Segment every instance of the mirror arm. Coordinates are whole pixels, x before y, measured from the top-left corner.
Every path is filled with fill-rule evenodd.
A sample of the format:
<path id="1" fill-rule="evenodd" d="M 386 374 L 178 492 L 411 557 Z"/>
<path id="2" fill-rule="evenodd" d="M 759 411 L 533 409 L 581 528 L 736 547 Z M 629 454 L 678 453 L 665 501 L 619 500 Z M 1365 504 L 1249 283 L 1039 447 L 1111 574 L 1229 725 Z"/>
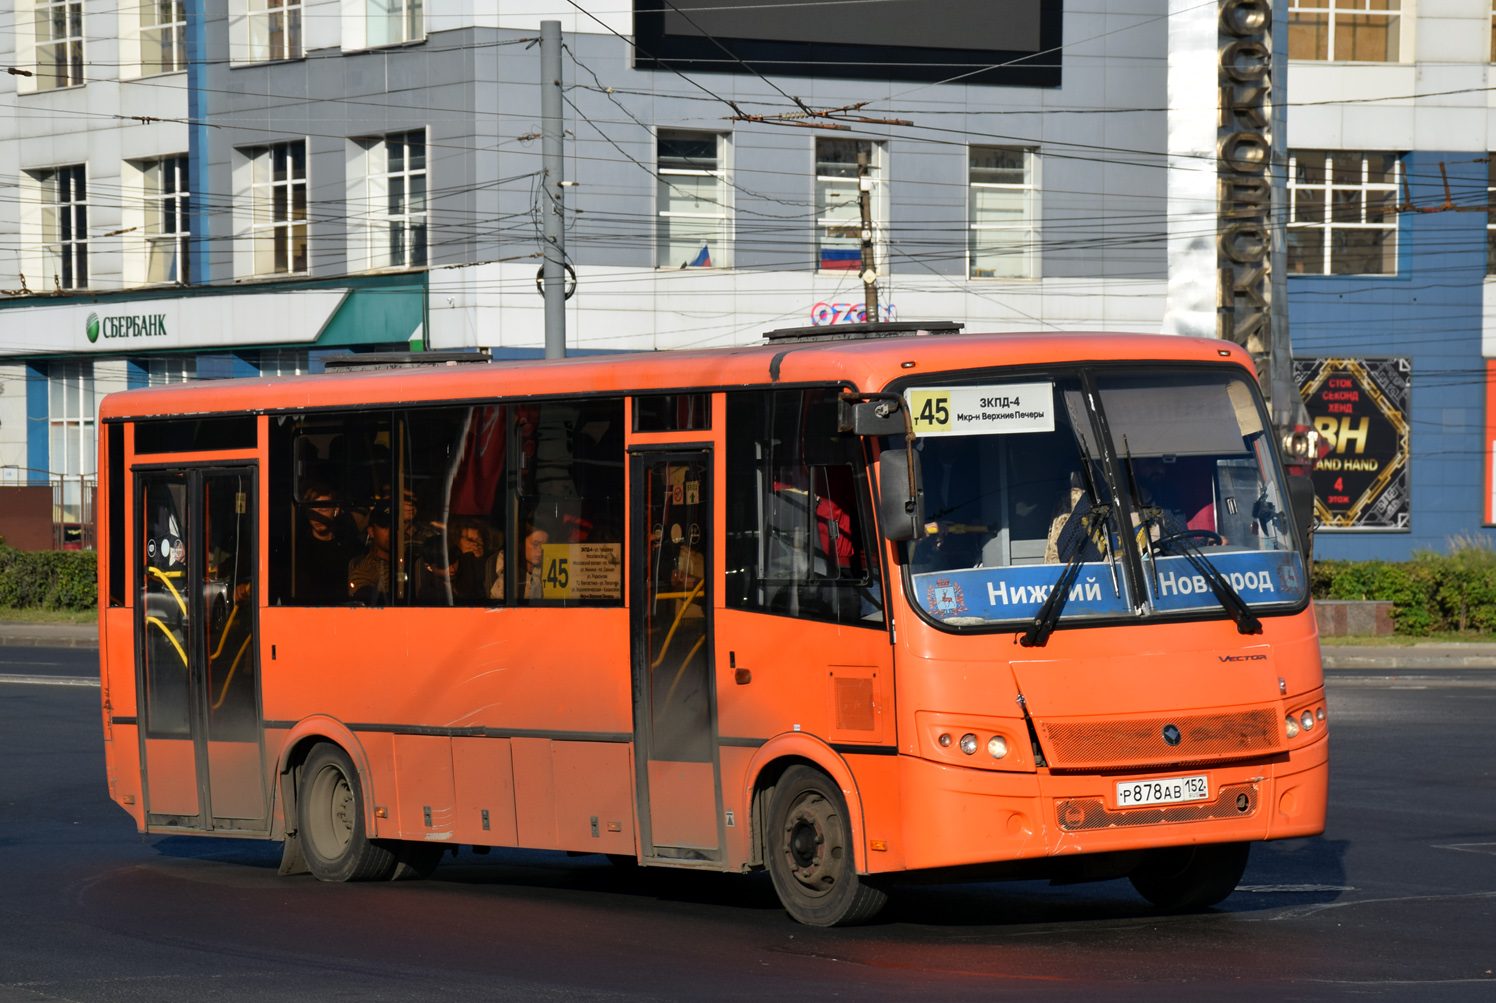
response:
<path id="1" fill-rule="evenodd" d="M 895 409 L 903 416 L 905 428 L 904 436 L 907 461 L 909 497 L 914 498 L 918 489 L 915 479 L 913 449 L 916 438 L 910 413 L 902 395 L 890 393 L 843 391 L 840 395 L 839 399 L 849 405 L 860 401 L 889 401 L 895 405 Z M 841 431 L 851 431 L 852 427 L 844 425 Z"/>

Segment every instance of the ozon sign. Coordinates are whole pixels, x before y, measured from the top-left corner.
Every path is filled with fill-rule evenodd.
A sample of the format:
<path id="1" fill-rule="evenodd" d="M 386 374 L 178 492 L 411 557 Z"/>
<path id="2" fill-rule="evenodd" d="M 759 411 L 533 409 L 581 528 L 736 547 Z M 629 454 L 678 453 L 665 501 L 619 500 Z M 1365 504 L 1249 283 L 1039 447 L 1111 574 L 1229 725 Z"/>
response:
<path id="1" fill-rule="evenodd" d="M 840 324 L 861 323 L 866 321 L 866 311 L 864 303 L 839 303 L 833 304 L 820 302 L 813 307 L 810 314 L 812 326 L 823 326 Z M 878 313 L 878 321 L 897 321 L 897 308 L 891 304 L 879 304 Z"/>

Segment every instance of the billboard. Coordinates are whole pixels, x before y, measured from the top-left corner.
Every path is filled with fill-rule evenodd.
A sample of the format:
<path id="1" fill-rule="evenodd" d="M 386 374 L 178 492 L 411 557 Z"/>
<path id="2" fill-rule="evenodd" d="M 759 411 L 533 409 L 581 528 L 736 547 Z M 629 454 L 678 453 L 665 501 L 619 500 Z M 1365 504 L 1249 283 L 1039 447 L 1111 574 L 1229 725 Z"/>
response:
<path id="1" fill-rule="evenodd" d="M 1062 7 L 1059 0 L 815 0 L 665 0 L 634 0 L 635 68 L 685 72 L 753 73 L 838 78 L 902 79 L 927 81 L 959 79 L 963 82 L 1028 86 L 1059 86 Z"/>
<path id="2" fill-rule="evenodd" d="M 1389 358 L 1315 358 L 1294 360 L 1295 379 L 1311 421 L 1330 449 L 1313 470 L 1319 531 L 1410 531 L 1410 400 L 1411 366 L 1409 357 Z"/>

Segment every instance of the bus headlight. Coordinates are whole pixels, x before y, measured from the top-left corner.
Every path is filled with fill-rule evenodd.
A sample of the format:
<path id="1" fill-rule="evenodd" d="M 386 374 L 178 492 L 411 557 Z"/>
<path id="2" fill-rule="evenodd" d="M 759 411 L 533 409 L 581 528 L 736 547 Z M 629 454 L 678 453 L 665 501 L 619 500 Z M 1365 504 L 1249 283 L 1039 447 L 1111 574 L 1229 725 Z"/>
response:
<path id="1" fill-rule="evenodd" d="M 978 748 L 978 740 L 976 734 L 968 733 L 961 737 L 959 745 L 962 752 L 969 756 L 975 754 Z"/>
<path id="2" fill-rule="evenodd" d="M 994 736 L 987 742 L 987 750 L 992 757 L 999 760 L 1005 757 L 1008 752 L 1008 745 L 1005 739 L 1001 736 Z"/>
<path id="3" fill-rule="evenodd" d="M 1300 722 L 1302 727 L 1305 732 L 1312 730 L 1315 725 L 1315 717 L 1312 711 L 1306 710 L 1301 714 Z"/>
<path id="4" fill-rule="evenodd" d="M 1285 720 L 1287 738 L 1291 739 L 1297 737 L 1300 732 L 1300 728 L 1298 720 L 1290 713 Z"/>

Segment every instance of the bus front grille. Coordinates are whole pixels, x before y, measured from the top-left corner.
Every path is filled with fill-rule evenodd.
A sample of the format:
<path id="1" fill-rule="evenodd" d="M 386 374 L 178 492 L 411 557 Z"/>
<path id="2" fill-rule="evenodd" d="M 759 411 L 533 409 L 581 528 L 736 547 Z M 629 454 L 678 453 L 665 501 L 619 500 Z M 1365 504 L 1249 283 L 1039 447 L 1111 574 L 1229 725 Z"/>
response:
<path id="1" fill-rule="evenodd" d="M 1058 800 L 1055 804 L 1057 823 L 1066 832 L 1108 828 L 1252 816 L 1258 808 L 1258 792 L 1255 785 L 1249 783 L 1223 786 L 1213 801 L 1174 805 L 1109 810 L 1101 797 Z"/>
<path id="2" fill-rule="evenodd" d="M 1081 768 L 1114 769 L 1138 766 L 1195 763 L 1252 756 L 1278 751 L 1284 746 L 1284 727 L 1275 707 L 1221 713 L 1161 716 L 1122 720 L 1038 721 L 1044 748 L 1051 766 L 1071 770 Z"/>

